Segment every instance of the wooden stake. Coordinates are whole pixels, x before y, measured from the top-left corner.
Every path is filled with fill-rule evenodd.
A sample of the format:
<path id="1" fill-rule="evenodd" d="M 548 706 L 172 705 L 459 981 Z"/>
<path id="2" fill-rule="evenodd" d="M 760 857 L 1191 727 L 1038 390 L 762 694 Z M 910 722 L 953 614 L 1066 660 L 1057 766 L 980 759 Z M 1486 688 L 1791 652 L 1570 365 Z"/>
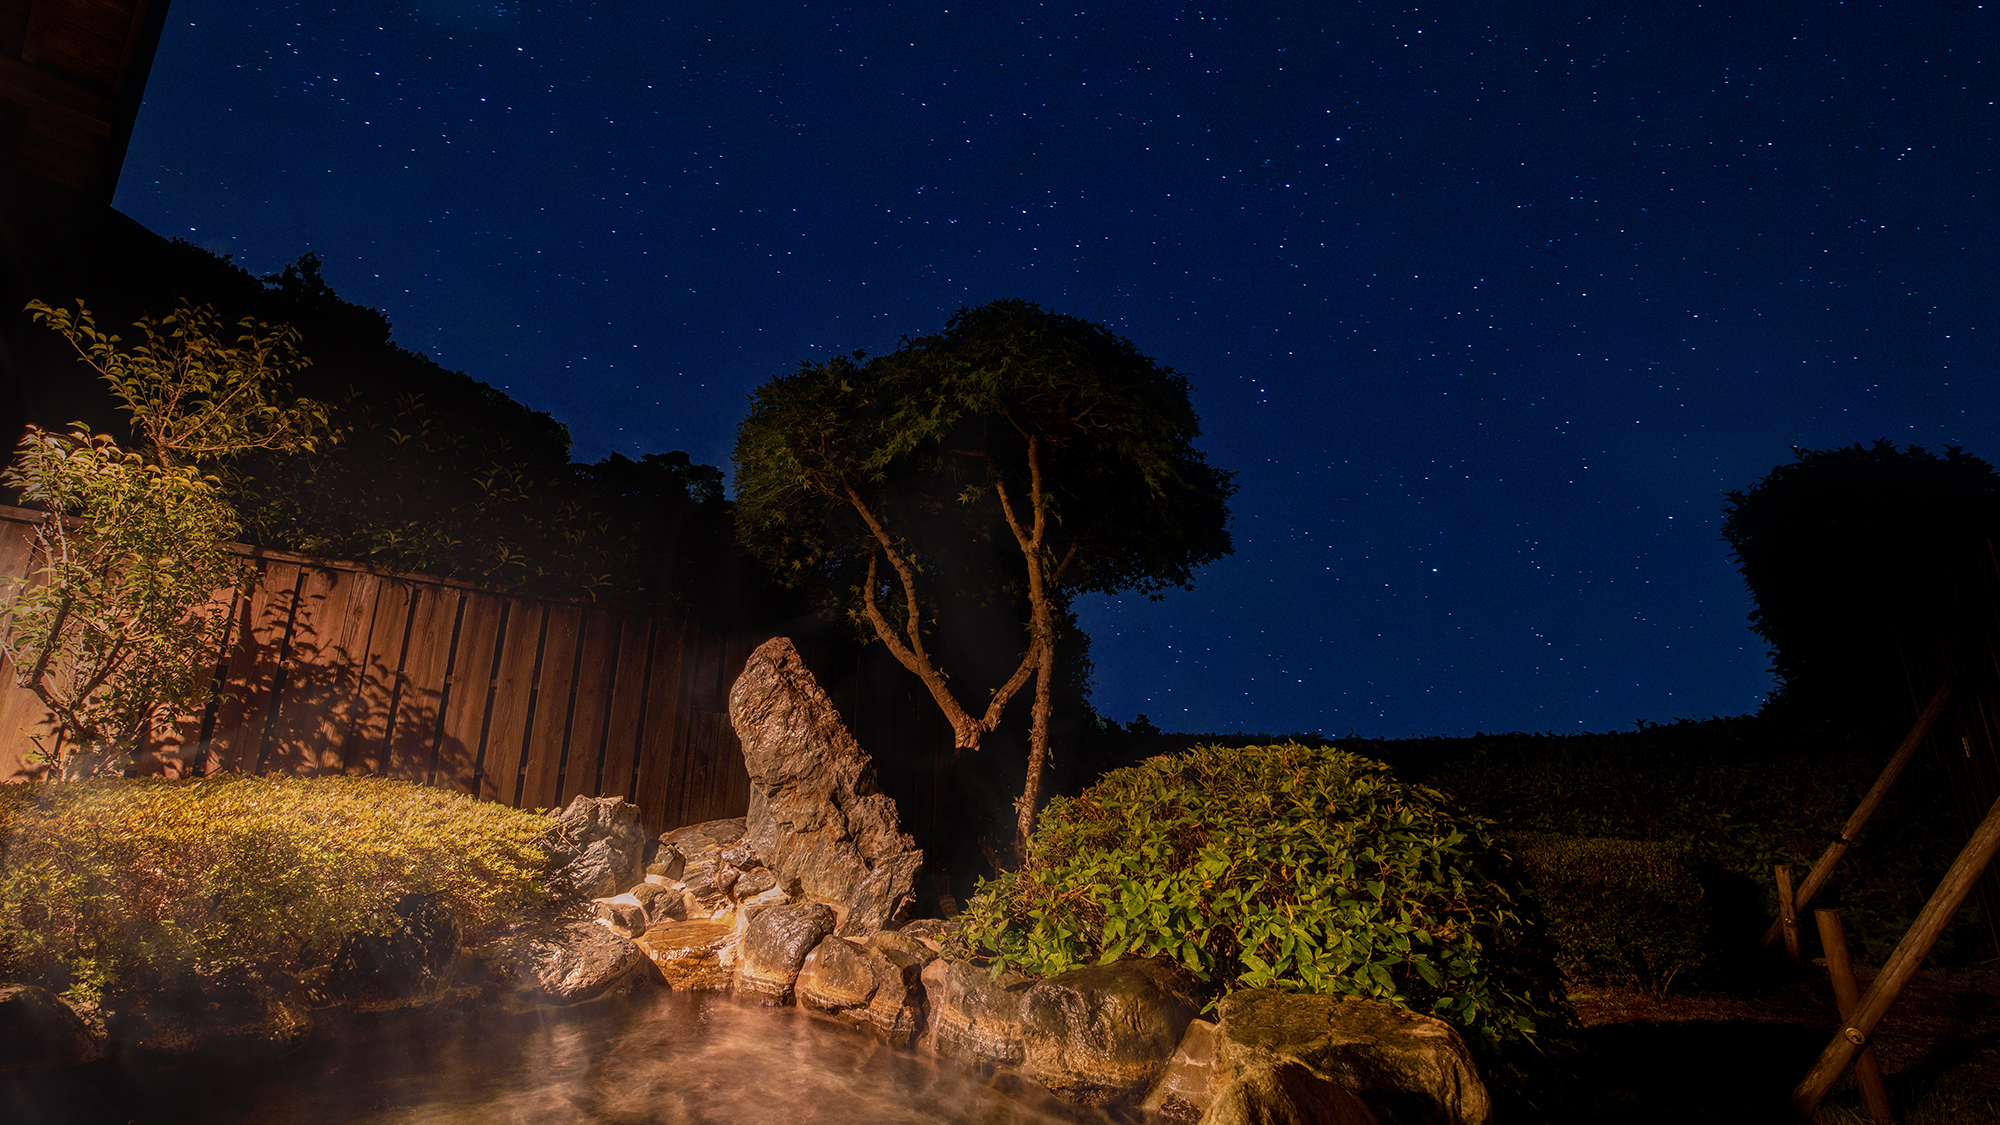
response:
<path id="1" fill-rule="evenodd" d="M 1899 992 L 1922 963 L 2000 847 L 2000 799 L 1996 801 L 1918 917 L 1867 990 L 1855 1010 L 1793 1093 L 1792 1106 L 1799 1119 L 1808 1121 L 1833 1083 L 1853 1060 Z"/>
<path id="2" fill-rule="evenodd" d="M 1795 895 L 1795 909 L 1804 910 L 1815 894 L 1830 876 L 1835 866 L 1885 797 L 1890 788 L 1940 716 L 1951 697 L 1951 686 L 1948 680 L 1940 686 L 1872 787 L 1843 826 L 1839 836 L 1823 853 Z M 1774 920 L 1764 936 L 1763 945 L 1767 948 L 1775 944 L 1782 934 L 1782 920 Z"/>
<path id="3" fill-rule="evenodd" d="M 1860 998 L 1838 912 L 1833 909 L 1817 909 L 1814 915 L 1824 950 L 1835 997 L 1843 1025 L 1850 1023 Z M 1865 1106 L 1876 1125 L 1893 1125 L 1893 1117 L 1876 1051 L 1871 1043 L 1863 1046 L 1856 1057 L 1854 1068 Z"/>
<path id="4" fill-rule="evenodd" d="M 1779 902 L 1779 922 L 1781 926 L 1787 957 L 1796 966 L 1802 966 L 1803 962 L 1797 922 L 1797 908 L 1789 865 L 1774 866 Z"/>

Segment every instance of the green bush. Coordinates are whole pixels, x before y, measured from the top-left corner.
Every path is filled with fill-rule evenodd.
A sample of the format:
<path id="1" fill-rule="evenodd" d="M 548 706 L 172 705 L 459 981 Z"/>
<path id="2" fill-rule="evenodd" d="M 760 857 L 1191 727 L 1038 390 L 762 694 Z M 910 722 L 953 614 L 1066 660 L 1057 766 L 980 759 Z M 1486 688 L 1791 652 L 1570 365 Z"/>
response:
<path id="1" fill-rule="evenodd" d="M 1021 869 L 982 884 L 952 937 L 957 954 L 1043 976 L 1128 955 L 1170 957 L 1209 985 L 1213 998 L 1233 989 L 1258 987 L 1373 998 L 1449 1020 L 1488 1057 L 1567 1026 L 1571 1017 L 1538 917 L 1516 870 L 1487 834 L 1487 822 L 1463 815 L 1436 790 L 1399 783 L 1382 763 L 1337 750 L 1289 744 L 1236 748 L 1209 745 L 1112 772 L 1075 798 L 1057 798 L 1044 810 Z"/>
<path id="2" fill-rule="evenodd" d="M 244 958 L 293 971 L 328 962 L 349 933 L 386 932 L 387 908 L 410 891 L 438 895 L 470 934 L 492 926 L 542 900 L 547 864 L 538 840 L 551 828 L 549 819 L 432 788 L 374 778 L 225 777 L 189 781 L 115 779 L 0 787 L 0 978 L 42 982 L 86 1001 L 138 969 Z"/>
<path id="3" fill-rule="evenodd" d="M 1663 992 L 1679 977 L 1696 975 L 1706 961 L 1710 921 L 1704 888 L 1686 850 L 1669 844 L 1525 832 L 1508 838 L 1542 905 L 1563 972 L 1572 980 L 1639 985 Z"/>

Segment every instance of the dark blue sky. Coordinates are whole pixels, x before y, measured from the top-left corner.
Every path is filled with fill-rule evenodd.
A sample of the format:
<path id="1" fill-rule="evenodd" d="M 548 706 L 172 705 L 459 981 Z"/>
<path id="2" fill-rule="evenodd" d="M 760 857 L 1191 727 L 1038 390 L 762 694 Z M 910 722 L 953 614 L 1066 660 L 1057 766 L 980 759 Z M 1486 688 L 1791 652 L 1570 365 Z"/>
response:
<path id="1" fill-rule="evenodd" d="M 291 4 L 174 0 L 115 204 L 137 220 L 271 272 L 311 248 L 341 295 L 389 313 L 399 341 L 551 413 L 571 428 L 579 459 L 678 449 L 725 468 L 749 390 L 800 361 L 938 329 L 955 308 L 1011 295 L 1107 324 L 1193 381 L 1210 461 L 1238 472 L 1234 556 L 1204 570 L 1193 593 L 1085 601 L 1101 713 L 1178 730 L 1414 734 L 1593 729 L 1753 710 L 1771 683 L 1746 596 L 1718 533 L 1725 495 L 1806 449 L 1884 438 L 2000 459 L 1994 9 L 1978 3 L 1228 4 L 1209 9 L 1157 4 Z"/>

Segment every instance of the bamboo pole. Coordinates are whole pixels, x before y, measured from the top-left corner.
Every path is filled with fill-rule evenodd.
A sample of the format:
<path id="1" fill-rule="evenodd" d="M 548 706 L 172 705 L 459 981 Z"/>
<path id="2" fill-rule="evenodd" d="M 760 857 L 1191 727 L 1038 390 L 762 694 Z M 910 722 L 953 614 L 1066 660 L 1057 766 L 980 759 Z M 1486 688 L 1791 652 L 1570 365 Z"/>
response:
<path id="1" fill-rule="evenodd" d="M 1814 911 L 1842 1024 L 1850 1022 L 1861 1000 L 1838 911 L 1833 909 L 1820 909 Z M 1879 1125 L 1893 1125 L 1893 1116 L 1875 1047 L 1871 1043 L 1861 1047 L 1854 1064 L 1857 1082 L 1870 1117 Z"/>
<path id="2" fill-rule="evenodd" d="M 1802 966 L 1803 961 L 1798 926 L 1797 905 L 1789 865 L 1779 864 L 1773 868 L 1779 903 L 1779 923 L 1782 928 L 1786 956 L 1796 966 Z"/>
<path id="3" fill-rule="evenodd" d="M 1947 680 L 1937 690 L 1874 784 L 1843 826 L 1837 839 L 1828 846 L 1796 892 L 1794 905 L 1796 910 L 1804 910 L 1815 894 L 1831 875 L 1835 866 L 1888 793 L 1890 788 L 1940 716 L 1951 697 L 1951 685 Z M 1763 945 L 1768 948 L 1776 943 L 1782 934 L 1783 920 L 1773 920 L 1763 938 Z"/>
<path id="4" fill-rule="evenodd" d="M 2000 800 L 1996 800 L 1908 932 L 1906 933 L 1849 1018 L 1793 1093 L 1792 1105 L 1800 1121 L 1809 1119 L 1831 1086 L 1846 1069 L 1911 976 L 1921 964 L 2000 847 Z"/>

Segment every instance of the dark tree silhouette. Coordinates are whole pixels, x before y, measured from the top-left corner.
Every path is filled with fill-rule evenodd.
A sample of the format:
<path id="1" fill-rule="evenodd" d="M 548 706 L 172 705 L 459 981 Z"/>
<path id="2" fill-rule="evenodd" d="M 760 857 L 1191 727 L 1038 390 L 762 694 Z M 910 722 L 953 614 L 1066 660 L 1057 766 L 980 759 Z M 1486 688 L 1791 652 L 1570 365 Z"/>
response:
<path id="1" fill-rule="evenodd" d="M 1914 445 L 1900 450 L 1888 440 L 1827 450 L 1796 450 L 1796 461 L 1776 468 L 1750 489 L 1729 493 L 1723 532 L 1756 605 L 1751 626 L 1769 644 L 1773 670 L 1781 683 L 1766 706 L 1801 722 L 1866 737 L 1892 736 L 1909 723 L 1912 693 L 1927 695 L 1936 685 L 1906 685 L 1901 653 L 1907 646 L 1929 644 L 1955 625 L 1954 602 L 1984 568 L 1990 570 L 1989 542 L 2000 534 L 2000 477 L 1987 462 L 1948 446 L 1941 457 Z"/>

